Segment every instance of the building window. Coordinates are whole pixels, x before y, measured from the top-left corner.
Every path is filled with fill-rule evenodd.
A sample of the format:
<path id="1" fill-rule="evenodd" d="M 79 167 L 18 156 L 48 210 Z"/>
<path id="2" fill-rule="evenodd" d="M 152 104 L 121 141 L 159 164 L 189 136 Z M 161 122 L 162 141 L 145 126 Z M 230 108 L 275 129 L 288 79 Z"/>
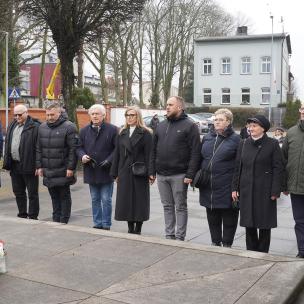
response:
<path id="1" fill-rule="evenodd" d="M 211 104 L 211 89 L 209 88 L 204 88 L 203 91 L 203 103 L 206 104 Z"/>
<path id="2" fill-rule="evenodd" d="M 261 64 L 261 73 L 270 73 L 271 69 L 271 58 L 268 56 L 264 56 L 266 57 L 262 57 Z"/>
<path id="3" fill-rule="evenodd" d="M 230 58 L 222 58 L 221 62 L 222 70 L 222 74 L 230 74 L 231 72 L 231 63 Z"/>
<path id="4" fill-rule="evenodd" d="M 262 103 L 265 104 L 269 104 L 270 100 L 270 89 L 269 87 L 265 87 L 261 89 L 262 91 Z"/>
<path id="5" fill-rule="evenodd" d="M 251 72 L 251 58 L 249 57 L 243 57 L 241 60 L 241 74 L 250 74 Z"/>
<path id="6" fill-rule="evenodd" d="M 250 104 L 250 88 L 243 88 L 241 89 L 242 93 L 242 99 L 241 104 Z"/>
<path id="7" fill-rule="evenodd" d="M 206 58 L 204 59 L 203 60 L 203 75 L 210 75 L 212 71 L 212 60 L 210 58 Z"/>
<path id="8" fill-rule="evenodd" d="M 222 88 L 222 104 L 230 104 L 230 89 L 228 88 Z"/>

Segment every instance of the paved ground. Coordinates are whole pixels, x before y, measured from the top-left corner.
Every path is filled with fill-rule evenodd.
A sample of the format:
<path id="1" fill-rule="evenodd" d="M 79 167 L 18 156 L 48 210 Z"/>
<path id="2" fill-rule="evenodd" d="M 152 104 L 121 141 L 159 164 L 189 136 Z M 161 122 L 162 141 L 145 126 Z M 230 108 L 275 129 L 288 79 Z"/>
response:
<path id="1" fill-rule="evenodd" d="M 79 304 L 135 304 L 224 303 L 252 304 L 259 303 L 292 303 L 303 287 L 304 261 L 293 258 L 296 253 L 296 248 L 290 204 L 287 198 L 279 201 L 279 228 L 273 230 L 271 249 L 271 255 L 241 250 L 245 247 L 243 228 L 238 229 L 234 249 L 221 248 L 209 246 L 210 240 L 204 208 L 198 205 L 198 192 L 189 190 L 189 218 L 187 242 L 172 241 L 163 239 L 163 214 L 156 186 L 152 186 L 151 219 L 143 225 L 143 236 L 126 234 L 126 223 L 113 221 L 112 231 L 103 231 L 92 228 L 89 189 L 79 180 L 78 184 L 72 187 L 73 209 L 70 223 L 66 225 L 50 222 L 51 205 L 48 193 L 42 185 L 40 193 L 41 203 L 40 222 L 16 218 L 16 205 L 11 192 L 8 174 L 2 171 L 2 187 L 0 191 L 0 239 L 5 239 L 8 253 L 7 260 L 8 273 L 0 276 L 0 304 L 56 304 L 62 303 Z M 304 296 L 296 301 L 302 303 Z"/>
<path id="2" fill-rule="evenodd" d="M 289 198 L 283 195 L 278 202 L 278 228 L 272 230 L 272 238 L 270 250 L 271 254 L 288 256 L 293 257 L 297 254 L 297 250 L 291 206 Z M 206 216 L 205 208 L 200 206 L 198 200 L 198 190 L 193 191 L 191 187 L 188 192 L 189 220 L 186 241 L 207 245 L 211 243 L 209 231 Z M 75 225 L 87 227 L 92 227 L 91 204 L 88 186 L 82 183 L 82 177 L 80 174 L 77 184 L 72 187 L 72 198 L 73 202 L 72 211 L 72 215 L 69 223 Z M 164 232 L 163 211 L 156 184 L 151 187 L 151 211 L 150 220 L 144 223 L 142 233 L 144 235 L 163 237 Z M 2 172 L 2 187 L 0 190 L 0 214 L 14 217 L 17 213 L 16 203 L 12 193 L 9 176 L 6 172 Z M 50 198 L 47 189 L 41 185 L 40 188 L 40 212 L 39 219 L 44 220 L 50 220 L 52 210 Z M 245 233 L 244 228 L 238 227 L 233 247 L 239 249 L 245 249 Z M 127 232 L 127 226 L 125 222 L 118 222 L 113 220 L 112 231 L 123 232 Z M 114 191 L 113 205 L 115 204 L 115 189 Z M 113 213 L 114 213 L 115 206 L 113 206 Z"/>

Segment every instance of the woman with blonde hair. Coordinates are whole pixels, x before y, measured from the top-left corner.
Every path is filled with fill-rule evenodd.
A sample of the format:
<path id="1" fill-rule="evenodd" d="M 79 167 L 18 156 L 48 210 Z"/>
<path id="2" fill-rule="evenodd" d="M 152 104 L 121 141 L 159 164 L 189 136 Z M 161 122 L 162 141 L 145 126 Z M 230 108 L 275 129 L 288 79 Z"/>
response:
<path id="1" fill-rule="evenodd" d="M 125 114 L 125 123 L 118 136 L 111 169 L 111 175 L 116 179 L 117 185 L 117 189 L 115 213 L 115 220 L 122 221 L 127 221 L 129 233 L 141 234 L 141 230 L 143 222 L 149 219 L 150 211 L 150 202 L 149 181 L 148 170 L 152 139 L 151 130 L 144 125 L 140 108 L 136 106 L 131 106 L 126 109 Z"/>

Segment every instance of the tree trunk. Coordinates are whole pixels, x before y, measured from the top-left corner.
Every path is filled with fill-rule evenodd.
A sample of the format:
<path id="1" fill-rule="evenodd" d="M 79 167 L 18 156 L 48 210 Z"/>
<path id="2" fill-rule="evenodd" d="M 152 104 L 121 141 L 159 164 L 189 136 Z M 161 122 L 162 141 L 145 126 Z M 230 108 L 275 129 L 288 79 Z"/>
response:
<path id="1" fill-rule="evenodd" d="M 48 29 L 46 26 L 44 33 L 43 41 L 42 54 L 41 64 L 40 71 L 39 86 L 38 90 L 39 102 L 39 108 L 42 108 L 43 106 L 43 99 L 44 101 L 45 96 L 43 96 L 43 91 L 44 93 L 43 86 L 44 73 L 45 63 L 46 51 L 47 37 Z"/>
<path id="2" fill-rule="evenodd" d="M 77 81 L 77 85 L 79 88 L 83 88 L 84 87 L 83 78 L 83 73 L 84 55 L 83 44 L 82 42 L 78 53 L 77 54 L 77 61 L 76 59 L 78 66 L 78 72 Z"/>
<path id="3" fill-rule="evenodd" d="M 98 40 L 99 56 L 100 72 L 101 86 L 103 103 L 107 104 L 109 103 L 108 88 L 108 83 L 106 80 L 106 74 L 105 76 L 106 70 L 106 55 L 107 53 L 103 46 L 103 42 L 100 38 L 99 42 Z"/>
<path id="4" fill-rule="evenodd" d="M 64 105 L 65 105 L 68 116 L 70 121 L 77 123 L 76 110 L 77 106 L 73 99 L 73 95 L 74 81 L 75 80 L 73 70 L 73 56 L 74 55 L 61 52 L 58 49 L 59 60 L 60 58 L 61 64 L 61 73 L 62 89 L 62 93 L 64 101 Z"/>

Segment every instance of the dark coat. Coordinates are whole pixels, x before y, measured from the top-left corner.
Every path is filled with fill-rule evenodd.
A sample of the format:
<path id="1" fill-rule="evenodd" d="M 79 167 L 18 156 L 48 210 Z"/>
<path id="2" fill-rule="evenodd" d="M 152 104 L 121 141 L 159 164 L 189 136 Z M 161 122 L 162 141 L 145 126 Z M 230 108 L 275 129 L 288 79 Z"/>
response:
<path id="1" fill-rule="evenodd" d="M 250 135 L 248 132 L 247 127 L 243 127 L 240 131 L 240 135 L 241 139 L 244 139 L 249 137 Z"/>
<path id="2" fill-rule="evenodd" d="M 39 128 L 37 145 L 36 150 L 36 168 L 43 168 L 43 184 L 49 188 L 74 184 L 76 181 L 75 175 L 71 177 L 66 177 L 67 169 L 75 171 L 77 162 L 76 150 L 79 140 L 75 124 L 60 116 L 56 122 L 52 123 L 44 122 Z"/>
<path id="3" fill-rule="evenodd" d="M 270 138 L 265 134 L 261 139 L 254 141 L 251 137 L 240 143 L 237 156 L 237 164 L 233 180 L 233 192 L 239 189 L 240 197 L 240 225 L 244 227 L 266 229 L 277 227 L 277 201 L 271 200 L 271 196 L 279 196 L 281 191 L 283 170 L 283 164 L 281 151 L 277 140 Z M 241 166 L 241 170 L 239 169 L 241 156 L 242 154 Z M 243 152 L 241 150 L 244 142 Z"/>
<path id="4" fill-rule="evenodd" d="M 232 128 L 229 126 L 223 135 L 218 135 L 213 129 L 203 138 L 202 150 L 201 154 L 203 159 L 201 168 L 206 169 L 216 149 L 216 152 L 208 170 L 211 172 L 210 185 L 201 189 L 200 190 L 200 204 L 208 208 L 232 208 L 232 200 L 231 191 L 232 193 L 231 182 L 233 177 L 237 152 L 240 140 L 240 136 L 236 134 Z"/>
<path id="5" fill-rule="evenodd" d="M 193 122 L 189 120 L 186 114 L 182 113 L 179 117 L 172 119 L 169 118 L 159 123 L 154 133 L 153 140 L 153 146 L 151 155 L 150 170 L 149 169 L 150 175 L 155 175 L 156 172 L 161 175 L 167 176 L 181 174 L 185 174 L 186 179 L 187 178 L 193 179 L 199 167 L 201 158 L 200 154 L 201 146 L 200 138 L 198 128 Z"/>
<path id="6" fill-rule="evenodd" d="M 112 163 L 114 149 L 116 140 L 117 132 L 117 127 L 113 125 L 103 122 L 100 127 L 99 132 L 90 124 L 86 126 L 80 130 L 80 144 L 77 150 L 77 154 L 80 160 L 81 160 L 84 155 L 88 155 L 95 160 L 99 164 L 106 160 L 111 163 Z M 109 167 L 105 167 L 107 168 L 95 166 L 94 169 L 90 163 L 85 163 L 87 164 L 83 164 L 84 174 L 84 183 L 93 184 L 111 183 L 113 180 L 109 173 L 110 169 Z"/>
<path id="7" fill-rule="evenodd" d="M 132 172 L 131 165 L 135 162 L 144 162 L 148 169 L 152 140 L 152 136 L 148 130 L 136 127 L 130 139 L 128 129 L 124 129 L 117 138 L 117 144 L 114 153 L 113 162 L 110 173 L 114 178 L 118 177 L 117 186 L 116 206 L 115 211 L 115 219 L 121 221 L 145 221 L 149 219 L 150 211 L 150 201 L 149 180 L 148 176 L 134 176 Z"/>
<path id="8" fill-rule="evenodd" d="M 36 146 L 38 135 L 38 129 L 40 125 L 39 121 L 28 116 L 23 128 L 21 135 L 20 143 L 19 147 L 20 161 L 20 166 L 19 166 L 21 174 L 34 174 L 36 167 Z M 11 144 L 12 140 L 13 132 L 18 123 L 15 119 L 8 128 L 7 135 L 5 139 L 5 150 L 4 157 L 3 168 L 7 170 L 11 170 L 12 163 L 11 150 Z"/>
<path id="9" fill-rule="evenodd" d="M 3 155 L 3 138 L 2 129 L 2 125 L 0 122 L 0 159 Z"/>

